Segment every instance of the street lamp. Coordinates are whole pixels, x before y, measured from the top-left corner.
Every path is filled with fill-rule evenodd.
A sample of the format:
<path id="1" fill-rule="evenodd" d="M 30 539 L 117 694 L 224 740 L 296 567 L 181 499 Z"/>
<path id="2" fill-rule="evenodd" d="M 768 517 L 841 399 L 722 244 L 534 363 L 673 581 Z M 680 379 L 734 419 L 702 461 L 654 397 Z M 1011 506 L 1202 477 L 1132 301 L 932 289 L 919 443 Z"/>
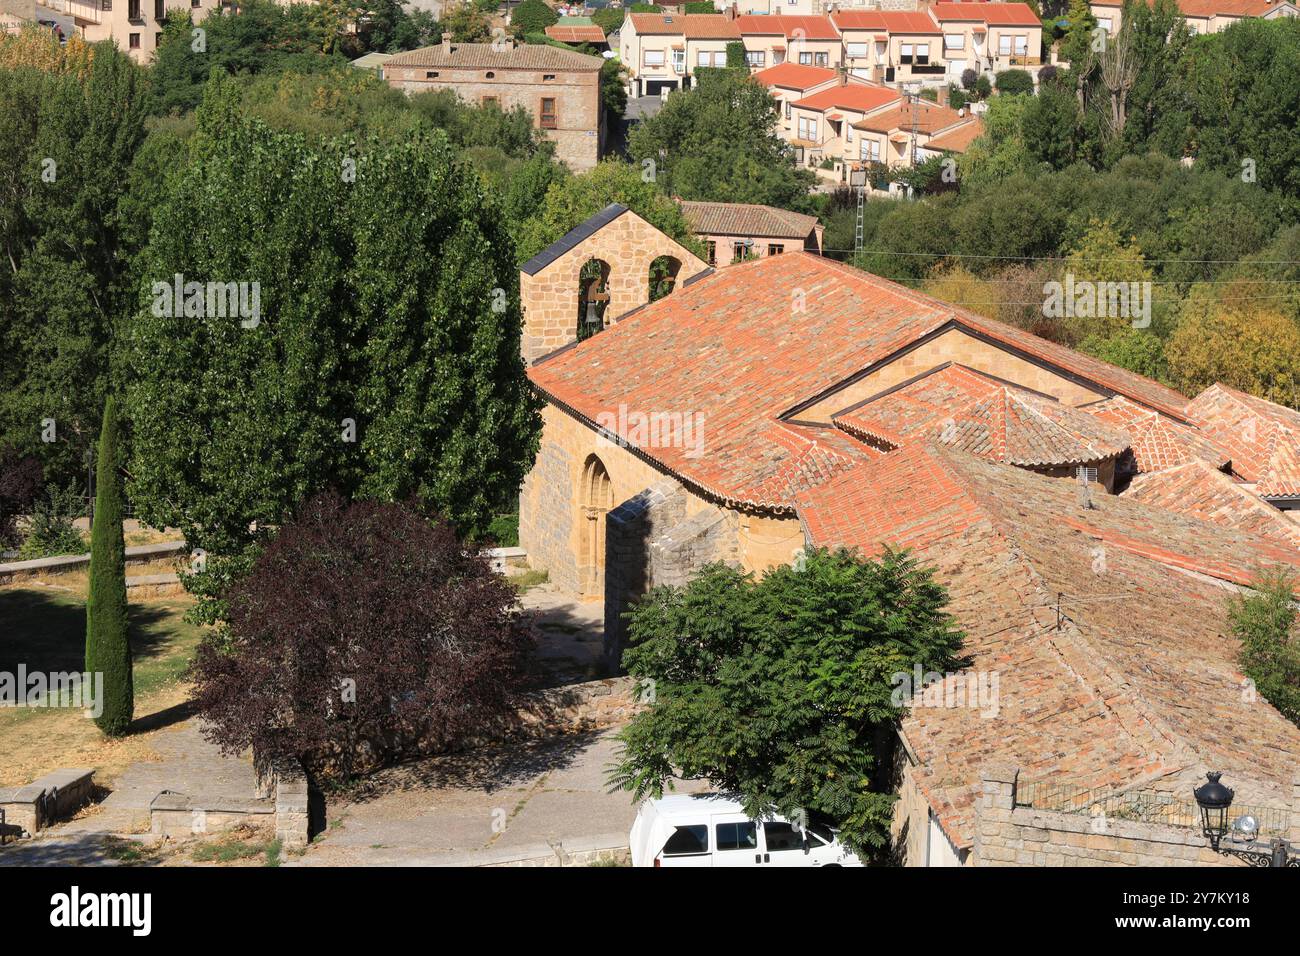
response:
<path id="1" fill-rule="evenodd" d="M 1291 847 L 1289 842 L 1281 838 L 1273 838 L 1266 849 L 1258 839 L 1259 825 L 1254 816 L 1244 815 L 1232 822 L 1230 846 L 1221 846 L 1222 839 L 1228 832 L 1228 812 L 1235 794 L 1233 790 L 1220 782 L 1221 772 L 1208 772 L 1207 782 L 1194 789 L 1194 797 L 1201 811 L 1204 836 L 1209 840 L 1213 850 L 1224 855 L 1233 855 L 1256 867 L 1300 867 L 1300 855 L 1290 855 Z"/>

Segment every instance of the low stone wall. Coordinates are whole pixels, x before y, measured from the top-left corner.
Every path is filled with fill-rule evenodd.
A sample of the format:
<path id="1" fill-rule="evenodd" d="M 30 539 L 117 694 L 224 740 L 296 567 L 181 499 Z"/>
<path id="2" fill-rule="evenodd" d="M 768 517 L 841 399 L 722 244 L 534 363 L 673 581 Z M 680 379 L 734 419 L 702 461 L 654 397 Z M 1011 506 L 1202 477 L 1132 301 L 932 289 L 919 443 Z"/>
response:
<path id="1" fill-rule="evenodd" d="M 227 799 L 208 805 L 197 805 L 187 794 L 164 790 L 150 804 L 151 835 L 156 839 L 174 839 L 229 830 L 242 825 L 273 828 L 284 849 L 302 849 L 310 841 L 310 790 L 307 779 L 299 767 L 285 763 L 259 781 L 258 795 L 245 800 Z"/>
<path id="2" fill-rule="evenodd" d="M 527 570 L 528 565 L 526 548 L 518 547 L 502 547 L 500 548 L 485 549 L 482 553 L 491 563 L 493 570 L 503 574 L 507 574 L 513 571 Z"/>
<path id="3" fill-rule="evenodd" d="M 35 578 L 44 578 L 65 573 L 82 571 L 89 567 L 90 553 L 69 555 L 0 564 L 0 585 Z M 178 541 L 125 548 L 126 566 L 145 564 L 164 558 L 188 554 L 189 548 L 185 541 Z"/>
<path id="4" fill-rule="evenodd" d="M 605 729 L 625 723 L 645 706 L 635 700 L 636 685 L 632 677 L 617 677 L 547 689 L 529 695 L 528 703 L 521 712 L 524 729 L 545 736 Z"/>
<path id="5" fill-rule="evenodd" d="M 42 829 L 61 819 L 69 817 L 92 799 L 94 794 L 93 769 L 59 769 L 23 787 L 0 789 L 0 809 L 4 810 L 5 821 L 7 825 L 20 827 L 26 836 L 32 836 Z"/>

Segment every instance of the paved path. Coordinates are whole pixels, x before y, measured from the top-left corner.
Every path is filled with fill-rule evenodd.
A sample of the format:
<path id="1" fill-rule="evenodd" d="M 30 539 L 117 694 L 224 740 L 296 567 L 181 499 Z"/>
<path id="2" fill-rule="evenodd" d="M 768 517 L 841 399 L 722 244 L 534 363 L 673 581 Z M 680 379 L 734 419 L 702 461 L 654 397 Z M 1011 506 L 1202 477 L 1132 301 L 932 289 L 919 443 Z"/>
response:
<path id="1" fill-rule="evenodd" d="M 480 865 L 597 849 L 625 847 L 636 809 L 627 793 L 606 793 L 606 767 L 618 753 L 612 731 L 527 747 L 518 746 L 427 760 L 379 774 L 372 794 L 358 794 L 351 802 L 332 801 L 328 812 L 332 825 L 295 864 L 311 866 L 350 865 Z"/>
<path id="2" fill-rule="evenodd" d="M 522 608 L 533 615 L 538 639 L 538 655 L 544 668 L 548 670 L 554 683 L 577 683 L 606 676 L 604 669 L 603 628 L 604 602 L 582 602 L 560 592 L 551 584 L 530 588 L 521 598 Z"/>

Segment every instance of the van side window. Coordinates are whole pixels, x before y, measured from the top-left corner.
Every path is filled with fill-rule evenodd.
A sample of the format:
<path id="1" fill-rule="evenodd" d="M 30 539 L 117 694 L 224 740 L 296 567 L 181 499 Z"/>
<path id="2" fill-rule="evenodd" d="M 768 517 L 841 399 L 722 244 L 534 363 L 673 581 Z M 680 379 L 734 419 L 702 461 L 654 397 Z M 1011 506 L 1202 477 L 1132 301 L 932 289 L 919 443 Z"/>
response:
<path id="1" fill-rule="evenodd" d="M 665 844 L 662 852 L 664 856 L 679 856 L 708 853 L 708 834 L 706 825 L 679 826 Z"/>
<path id="2" fill-rule="evenodd" d="M 716 825 L 715 832 L 717 843 L 717 850 L 721 851 L 725 850 L 756 849 L 757 845 L 756 827 L 753 821 L 736 823 L 721 823 Z"/>
<path id="3" fill-rule="evenodd" d="M 795 850 L 803 850 L 803 837 L 788 822 L 764 822 L 764 831 L 766 842 L 766 847 L 769 852 Z"/>

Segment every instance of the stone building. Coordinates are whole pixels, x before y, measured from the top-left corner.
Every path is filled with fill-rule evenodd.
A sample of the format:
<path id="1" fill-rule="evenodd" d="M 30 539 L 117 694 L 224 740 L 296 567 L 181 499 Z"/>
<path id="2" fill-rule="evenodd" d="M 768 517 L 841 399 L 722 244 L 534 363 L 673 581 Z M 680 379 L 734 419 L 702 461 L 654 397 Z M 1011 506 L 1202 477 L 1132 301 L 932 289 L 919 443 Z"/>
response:
<path id="1" fill-rule="evenodd" d="M 693 234 L 705 244 L 709 266 L 724 266 L 749 259 L 798 251 L 806 251 L 821 254 L 823 229 L 817 217 L 797 213 L 765 205 L 751 204 L 681 201 L 680 205 Z"/>
<path id="2" fill-rule="evenodd" d="M 521 106 L 534 118 L 535 125 L 556 145 L 556 156 L 577 172 L 587 171 L 598 163 L 604 147 L 605 125 L 600 86 L 602 59 L 550 45 L 528 44 L 517 46 L 509 39 L 491 43 L 451 43 L 450 34 L 444 34 L 441 44 L 398 54 L 384 62 L 384 77 L 390 85 L 409 94 L 432 90 L 451 89 L 464 101 L 474 104 L 495 104 L 505 112 Z"/>
<path id="3" fill-rule="evenodd" d="M 1299 525 L 1283 507 L 1300 489 L 1300 414 L 1216 385 L 1194 401 L 1154 381 L 827 259 L 799 251 L 712 270 L 628 212 L 613 206 L 538 255 L 521 278 L 530 379 L 545 403 L 541 449 L 521 495 L 520 542 L 560 588 L 604 604 L 608 661 L 616 669 L 625 636 L 620 614 L 652 585 L 681 583 L 715 560 L 757 573 L 795 560 L 809 547 L 851 547 L 870 557 L 887 547 L 909 549 L 948 588 L 951 612 L 965 634 L 966 668 L 949 675 L 917 675 L 899 732 L 895 837 L 899 858 L 914 865 L 1233 862 L 1210 852 L 1188 816 L 1193 784 L 1218 769 L 1271 835 L 1300 837 L 1300 810 L 1293 787 L 1300 762 L 1300 731 L 1244 682 L 1226 615 L 1226 598 L 1250 587 L 1262 567 L 1300 570 Z M 632 278 L 601 318 L 602 332 L 578 342 L 579 303 L 599 293 L 600 282 L 579 288 L 583 263 L 598 255 L 613 278 L 623 271 Z M 649 259 L 672 254 L 682 263 L 670 293 L 650 303 L 645 276 Z"/>

